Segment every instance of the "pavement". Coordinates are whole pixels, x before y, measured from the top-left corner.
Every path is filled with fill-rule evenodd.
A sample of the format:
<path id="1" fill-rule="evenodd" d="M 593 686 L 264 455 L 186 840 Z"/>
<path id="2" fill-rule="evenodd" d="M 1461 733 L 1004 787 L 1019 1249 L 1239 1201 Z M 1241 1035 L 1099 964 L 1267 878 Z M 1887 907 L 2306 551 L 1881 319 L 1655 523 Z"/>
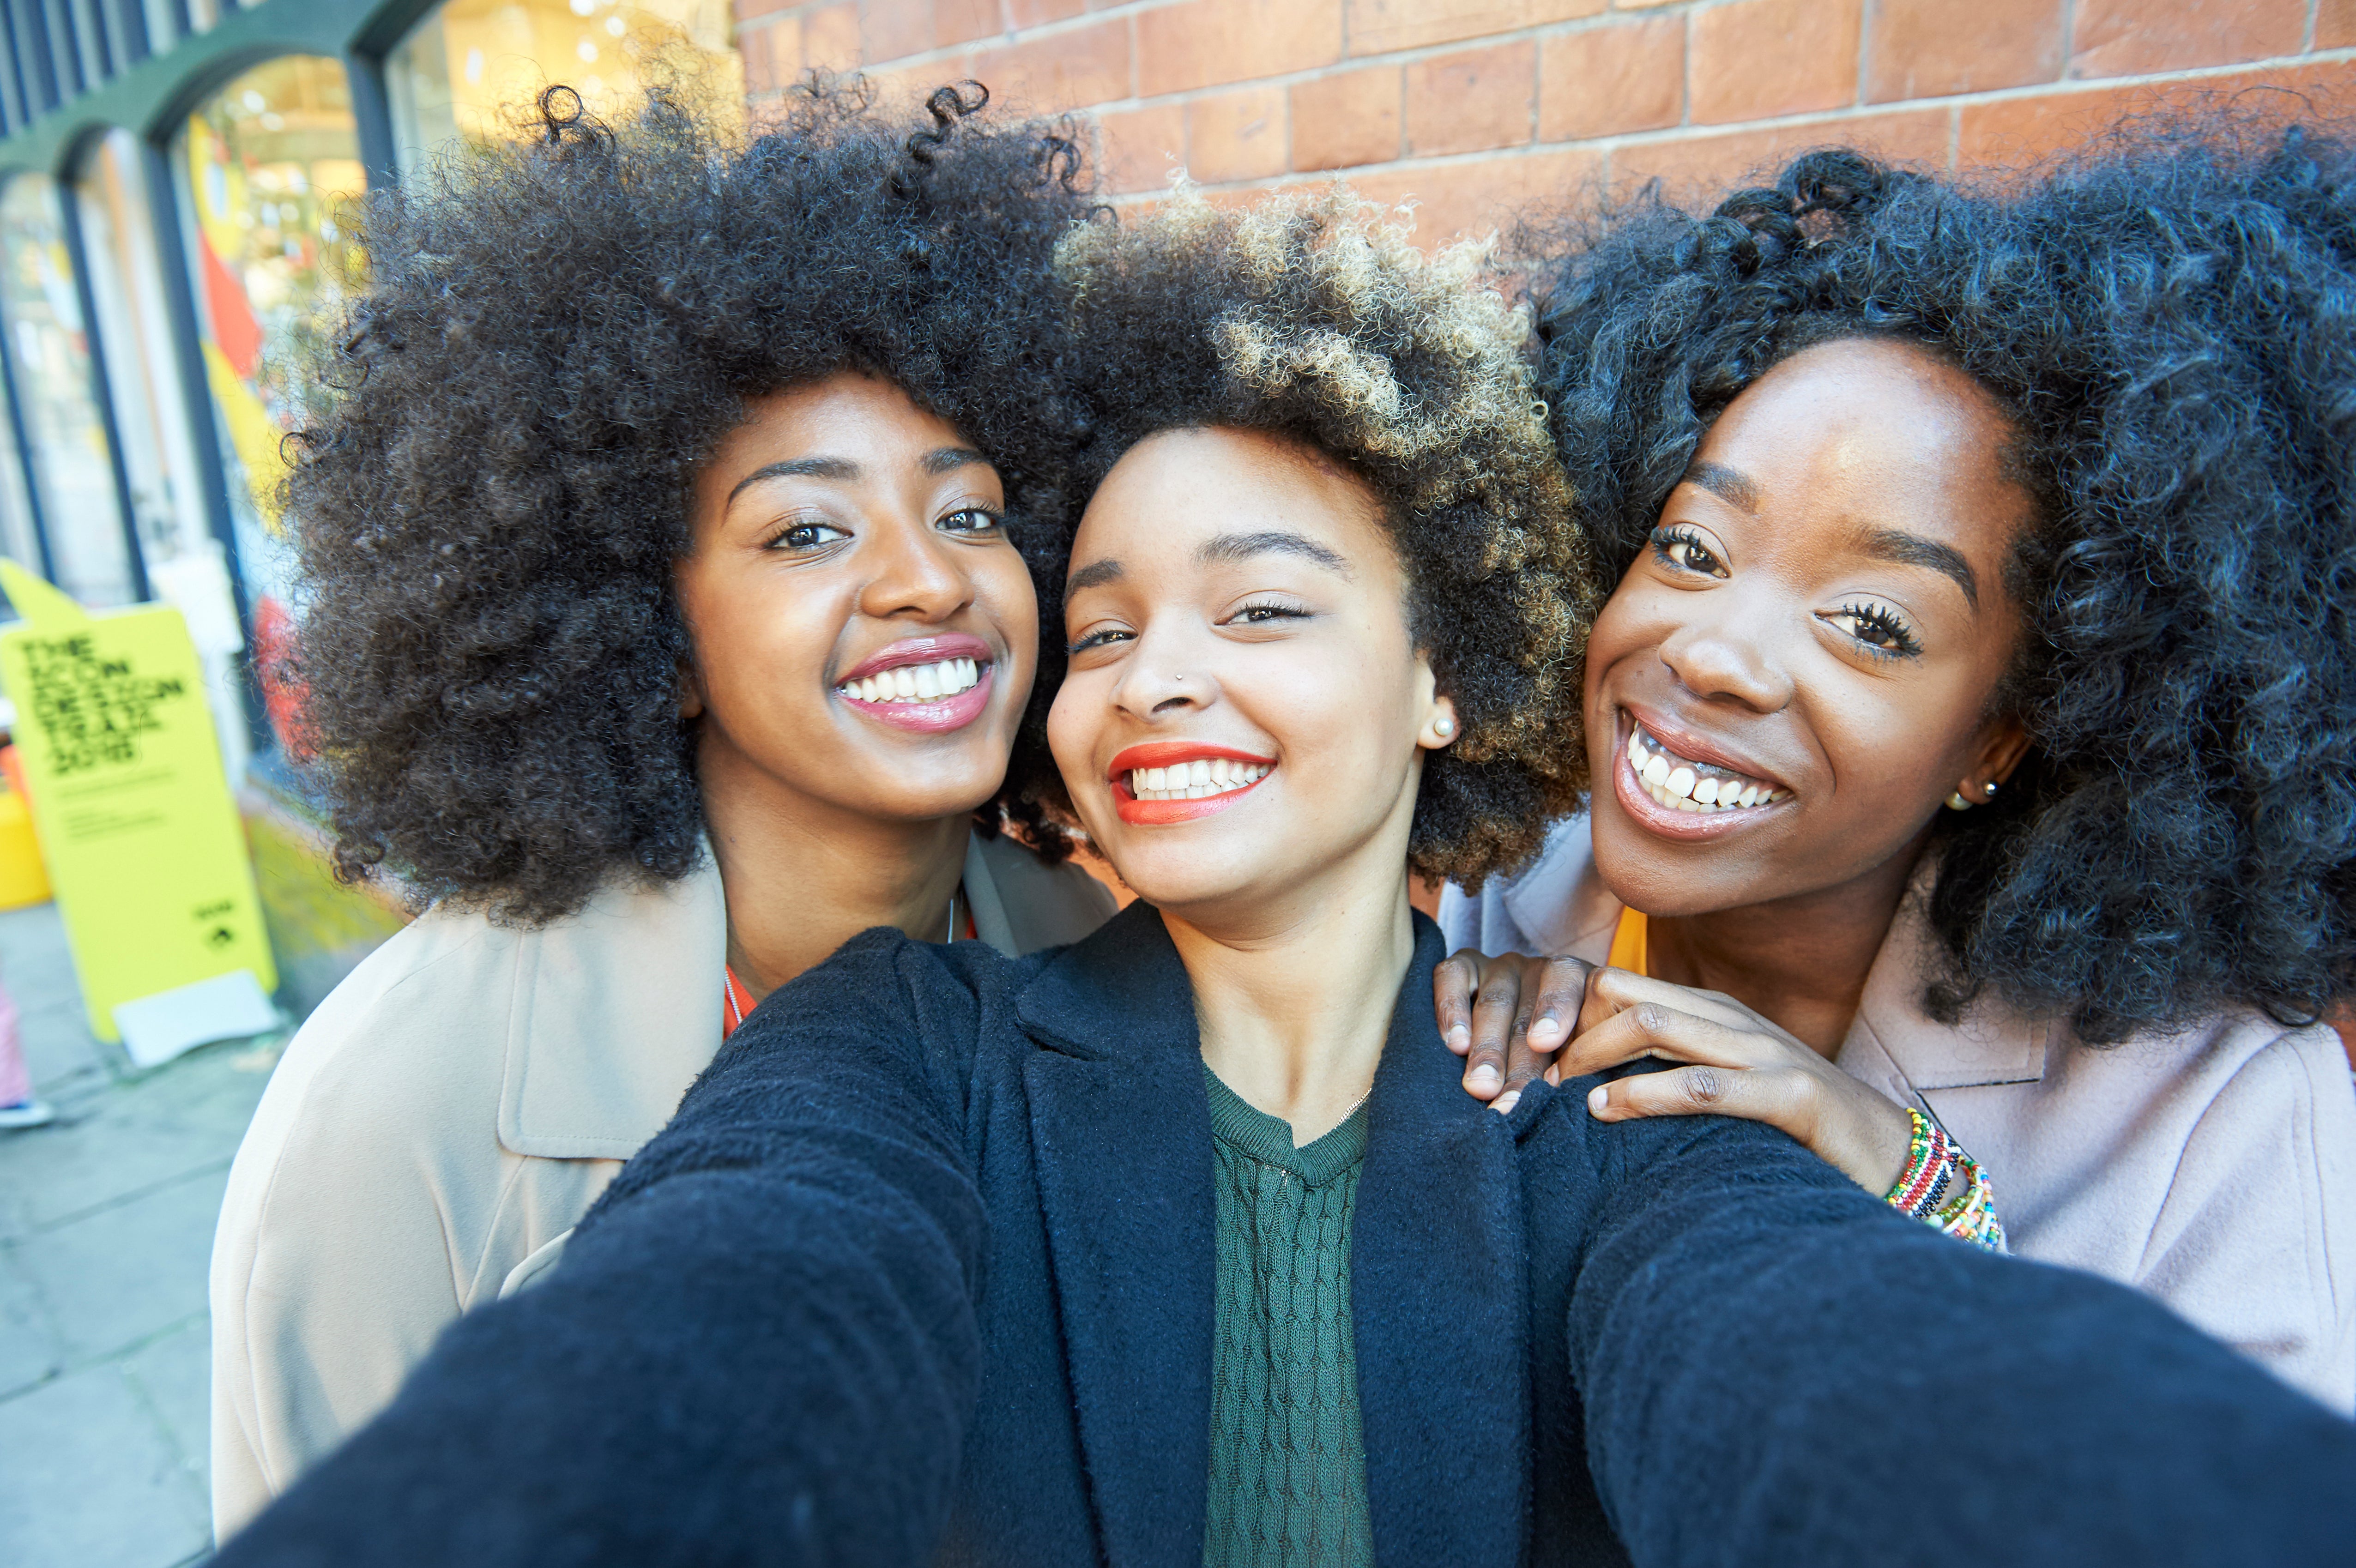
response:
<path id="1" fill-rule="evenodd" d="M 54 905 L 0 912 L 0 976 L 19 1005 L 23 1040 L 37 1094 L 58 1107 L 59 1120 L 41 1129 L 0 1133 L 0 1563 L 9 1568 L 167 1568 L 201 1560 L 209 1552 L 207 1265 L 230 1162 L 276 1061 L 277 1040 L 210 1045 L 150 1072 L 134 1070 L 119 1046 L 102 1044 L 89 1032 Z"/>

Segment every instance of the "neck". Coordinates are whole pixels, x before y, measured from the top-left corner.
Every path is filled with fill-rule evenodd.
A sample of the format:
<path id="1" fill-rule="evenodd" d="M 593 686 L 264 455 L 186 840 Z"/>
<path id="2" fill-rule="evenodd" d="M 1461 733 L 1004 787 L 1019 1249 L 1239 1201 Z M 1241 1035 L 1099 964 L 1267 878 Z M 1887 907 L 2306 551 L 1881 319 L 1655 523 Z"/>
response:
<path id="1" fill-rule="evenodd" d="M 1296 891 L 1248 923 L 1228 923 L 1164 911 L 1162 917 L 1193 983 L 1204 1059 L 1212 1072 L 1248 1104 L 1292 1125 L 1296 1147 L 1308 1144 L 1342 1123 L 1371 1090 L 1401 982 L 1414 952 L 1412 919 L 1401 855 L 1347 876 Z"/>
<path id="2" fill-rule="evenodd" d="M 919 940 L 940 941 L 949 933 L 949 904 L 960 880 L 971 820 L 969 814 L 905 822 L 867 817 L 785 789 L 740 758 L 707 747 L 699 760 L 703 806 L 713 852 L 721 871 L 728 918 L 727 963 L 756 999 L 823 960 L 851 936 L 874 926 L 893 926 Z"/>
<path id="3" fill-rule="evenodd" d="M 1837 1055 L 1857 1013 L 1869 970 L 1886 939 L 1928 834 L 1909 850 L 1839 886 L 1734 909 L 1683 916 L 1647 918 L 1649 962 L 1655 978 L 1732 996 L 1829 1059 Z"/>

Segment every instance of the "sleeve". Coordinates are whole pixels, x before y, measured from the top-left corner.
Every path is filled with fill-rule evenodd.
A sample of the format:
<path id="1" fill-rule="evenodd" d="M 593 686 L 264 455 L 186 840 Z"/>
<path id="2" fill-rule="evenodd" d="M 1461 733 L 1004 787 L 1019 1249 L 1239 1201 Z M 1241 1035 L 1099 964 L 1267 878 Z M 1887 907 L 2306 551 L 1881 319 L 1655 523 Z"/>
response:
<path id="1" fill-rule="evenodd" d="M 2133 1282 L 2343 1415 L 2356 1411 L 2356 1097 L 2335 1034 L 2319 1028 L 2280 1035 L 2243 1062 L 2203 1112 L 2188 1138 Z"/>
<path id="2" fill-rule="evenodd" d="M 945 1523 L 961 1438 L 978 1387 L 985 1213 L 962 1140 L 960 1051 L 942 1034 L 971 1033 L 976 1009 L 937 956 L 895 934 L 867 933 L 764 1004 L 689 1093 L 673 1123 L 631 1162 L 577 1230 L 549 1279 L 454 1323 L 387 1413 L 316 1469 L 219 1554 L 220 1568 L 417 1564 L 658 1568 L 669 1563 L 928 1563 Z"/>
<path id="3" fill-rule="evenodd" d="M 1572 1373 L 1584 1402 L 1590 1469 L 1613 1524 L 1637 1563 L 1874 1565 L 1897 1560 L 2067 1566 L 2096 1562 L 2303 1564 L 2341 1562 L 2356 1530 L 2356 1430 L 2130 1289 L 2085 1275 L 1983 1253 L 1900 1219 L 1772 1129 L 1718 1118 L 1663 1119 L 1608 1128 L 1630 1133 L 1601 1163 L 1603 1198 L 1572 1293 L 1568 1323 Z"/>

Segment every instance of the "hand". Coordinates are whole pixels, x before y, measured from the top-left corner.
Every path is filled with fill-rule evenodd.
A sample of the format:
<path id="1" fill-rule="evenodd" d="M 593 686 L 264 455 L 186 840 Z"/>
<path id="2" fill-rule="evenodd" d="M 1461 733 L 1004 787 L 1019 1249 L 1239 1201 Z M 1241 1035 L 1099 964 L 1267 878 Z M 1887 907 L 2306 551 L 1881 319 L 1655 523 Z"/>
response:
<path id="1" fill-rule="evenodd" d="M 1579 1016 L 1592 965 L 1573 957 L 1541 958 L 1509 953 L 1491 957 L 1467 947 L 1435 967 L 1435 1011 L 1443 1040 L 1452 1052 L 1468 1057 L 1463 1088 L 1502 1114 L 1514 1108 L 1524 1086 L 1544 1072 Z"/>
<path id="2" fill-rule="evenodd" d="M 1590 981 L 1577 1034 L 1546 1074 L 1554 1083 L 1648 1056 L 1687 1064 L 1669 1071 L 1628 1076 L 1594 1087 L 1587 1100 L 1591 1115 L 1607 1122 L 1665 1115 L 1716 1114 L 1759 1121 L 1780 1128 L 1879 1199 L 1887 1194 L 1906 1168 L 1912 1127 L 1905 1110 L 1846 1073 L 1814 1050 L 1752 1009 L 1722 994 L 1692 989 L 1617 969 L 1603 969 Z"/>

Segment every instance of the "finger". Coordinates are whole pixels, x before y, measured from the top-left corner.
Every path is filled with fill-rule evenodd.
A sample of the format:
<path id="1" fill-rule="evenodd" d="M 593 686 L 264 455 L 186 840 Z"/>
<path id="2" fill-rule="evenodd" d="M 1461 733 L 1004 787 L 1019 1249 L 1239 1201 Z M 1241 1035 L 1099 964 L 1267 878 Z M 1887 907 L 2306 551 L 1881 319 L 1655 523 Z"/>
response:
<path id="1" fill-rule="evenodd" d="M 1666 1005 L 1688 1014 L 1739 1029 L 1753 1020 L 1755 1014 L 1722 993 L 1704 991 L 1617 968 L 1601 971 L 1590 989 L 1584 1024 L 1601 1020 L 1600 1017 L 1650 1002 Z"/>
<path id="2" fill-rule="evenodd" d="M 1509 1114 L 1521 1099 L 1522 1091 L 1518 1088 L 1510 1088 L 1491 1103 L 1490 1108 L 1494 1112 L 1501 1115 Z"/>
<path id="3" fill-rule="evenodd" d="M 1534 982 L 1527 965 L 1525 970 L 1525 989 L 1535 993 L 1526 1040 L 1531 1050 L 1550 1052 L 1569 1039 L 1582 1009 L 1591 976 L 1597 967 L 1575 957 L 1560 956 L 1529 963 L 1537 965 Z"/>
<path id="4" fill-rule="evenodd" d="M 1433 981 L 1436 1021 L 1444 1042 L 1451 1051 L 1462 1056 L 1471 1045 L 1471 1002 L 1481 955 L 1472 949 L 1462 949 L 1435 966 Z"/>
<path id="5" fill-rule="evenodd" d="M 1783 1040 L 1752 1029 L 1739 1029 L 1649 1000 L 1614 1013 L 1578 1035 L 1557 1054 L 1564 1077 L 1590 1073 L 1648 1056 L 1733 1071 L 1754 1071 L 1780 1065 L 1790 1061 Z"/>
<path id="6" fill-rule="evenodd" d="M 1633 1074 L 1595 1086 L 1588 1095 L 1588 1111 L 1599 1121 L 1612 1122 L 1662 1115 L 1721 1115 L 1761 1122 L 1790 1132 L 1804 1115 L 1809 1085 L 1804 1074 L 1793 1070 L 1742 1071 L 1697 1064 L 1655 1072 Z"/>
<path id="7" fill-rule="evenodd" d="M 1521 961 L 1516 954 L 1486 962 L 1475 997 L 1464 1087 L 1478 1099 L 1491 1100 L 1505 1087 L 1505 1074 L 1507 1041 L 1511 1038 L 1521 1004 Z"/>

